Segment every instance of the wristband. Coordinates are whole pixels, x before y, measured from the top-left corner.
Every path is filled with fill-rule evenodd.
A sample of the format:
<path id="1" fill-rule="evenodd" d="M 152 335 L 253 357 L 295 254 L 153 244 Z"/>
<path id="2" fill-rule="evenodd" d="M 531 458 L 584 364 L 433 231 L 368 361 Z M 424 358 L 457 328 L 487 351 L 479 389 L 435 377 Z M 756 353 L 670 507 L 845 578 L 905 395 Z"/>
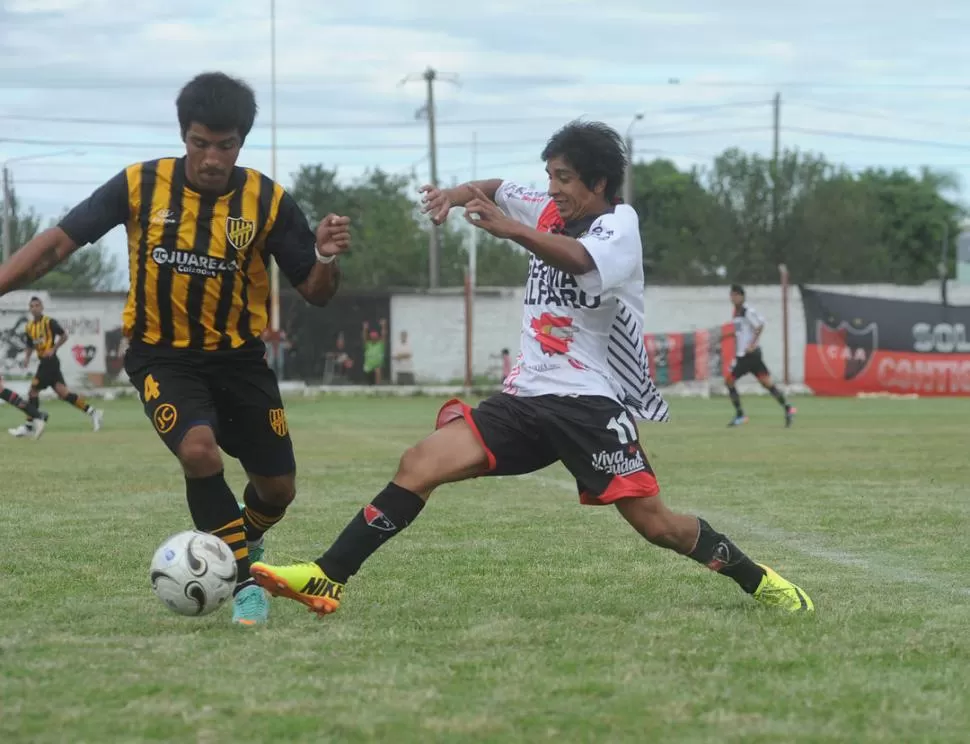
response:
<path id="1" fill-rule="evenodd" d="M 324 256 L 315 249 L 316 257 L 317 262 L 321 264 L 327 265 L 331 263 L 336 260 L 337 256 L 336 254 L 328 256 Z"/>

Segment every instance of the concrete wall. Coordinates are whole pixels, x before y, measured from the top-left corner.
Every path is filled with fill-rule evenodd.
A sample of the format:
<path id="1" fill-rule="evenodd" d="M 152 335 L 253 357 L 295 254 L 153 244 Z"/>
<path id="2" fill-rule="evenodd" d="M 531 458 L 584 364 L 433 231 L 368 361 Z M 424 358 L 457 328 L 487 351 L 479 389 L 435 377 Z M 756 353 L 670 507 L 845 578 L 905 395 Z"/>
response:
<path id="1" fill-rule="evenodd" d="M 443 381 L 462 378 L 464 373 L 464 312 L 462 295 L 399 295 L 391 299 L 392 323 L 395 331 L 408 330 L 413 350 L 416 377 L 421 381 Z M 645 294 L 645 332 L 679 332 L 712 327 L 731 319 L 727 287 L 649 287 Z M 496 292 L 480 293 L 475 302 L 473 341 L 474 373 L 481 374 L 498 361 L 489 357 L 498 354 L 503 346 L 508 347 L 514 357 L 518 351 L 522 290 L 507 289 Z M 768 325 L 763 336 L 763 349 L 766 363 L 779 380 L 783 372 L 782 290 L 778 285 L 746 287 L 748 300 L 765 318 Z M 904 287 L 877 285 L 811 285 L 820 289 L 866 296 L 939 302 L 939 285 Z M 800 294 L 797 287 L 791 287 L 789 304 L 789 372 L 792 383 L 802 382 L 804 362 L 805 324 Z M 970 305 L 970 286 L 950 285 L 949 300 L 954 305 Z"/>
<path id="2" fill-rule="evenodd" d="M 408 331 L 413 352 L 416 377 L 421 382 L 444 382 L 464 379 L 465 341 L 464 298 L 460 292 L 443 292 L 439 294 L 396 295 L 391 299 L 392 352 L 396 347 L 399 331 Z M 650 332 L 675 332 L 713 327 L 730 319 L 730 310 L 727 286 L 717 287 L 648 287 L 645 294 L 645 331 Z M 518 351 L 523 289 L 518 288 L 480 290 L 474 303 L 473 364 L 476 376 L 489 374 L 497 379 L 501 366 L 499 355 L 502 348 L 509 348 L 514 358 Z M 782 307 L 780 286 L 747 286 L 748 301 L 764 315 L 768 324 L 762 338 L 766 363 L 780 380 L 783 370 Z M 105 314 L 105 327 L 111 330 L 113 317 L 119 320 L 124 303 L 124 294 L 67 295 L 52 293 L 47 306 L 53 316 L 66 311 L 102 309 Z M 789 308 L 789 369 L 792 382 L 801 382 L 803 377 L 805 330 L 801 299 L 797 287 L 791 287 Z M 899 287 L 892 285 L 817 286 L 821 289 L 868 296 L 939 302 L 939 286 Z M 949 300 L 954 305 L 970 305 L 970 285 L 950 285 Z"/>

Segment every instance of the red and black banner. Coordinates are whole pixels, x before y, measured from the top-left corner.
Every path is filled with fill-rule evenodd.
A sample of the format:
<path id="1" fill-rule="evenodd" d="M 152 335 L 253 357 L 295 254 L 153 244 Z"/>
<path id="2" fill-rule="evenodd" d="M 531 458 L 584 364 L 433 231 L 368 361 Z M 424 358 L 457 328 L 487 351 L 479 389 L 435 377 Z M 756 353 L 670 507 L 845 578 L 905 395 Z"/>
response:
<path id="1" fill-rule="evenodd" d="M 970 395 L 970 307 L 946 307 L 941 304 L 863 297 L 820 291 L 802 287 L 801 292 L 806 323 L 805 382 L 816 394 L 844 396 L 862 393 L 887 393 L 938 396 Z"/>
<path id="2" fill-rule="evenodd" d="M 734 357 L 733 325 L 728 323 L 716 328 L 677 333 L 652 333 L 643 335 L 652 378 L 657 385 L 662 387 L 678 383 L 724 377 Z"/>

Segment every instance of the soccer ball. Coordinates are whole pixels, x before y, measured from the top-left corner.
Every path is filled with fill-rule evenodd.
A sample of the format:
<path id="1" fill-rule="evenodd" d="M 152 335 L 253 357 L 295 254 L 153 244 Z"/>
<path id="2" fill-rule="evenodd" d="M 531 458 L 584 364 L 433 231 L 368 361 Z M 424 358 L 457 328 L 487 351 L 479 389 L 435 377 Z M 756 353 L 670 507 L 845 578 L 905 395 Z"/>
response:
<path id="1" fill-rule="evenodd" d="M 217 537 L 200 531 L 182 531 L 166 539 L 154 554 L 150 568 L 150 581 L 153 590 L 162 602 L 176 613 L 188 616 L 198 616 L 210 614 L 231 597 L 236 581 L 236 563 L 232 552 L 227 544 Z"/>

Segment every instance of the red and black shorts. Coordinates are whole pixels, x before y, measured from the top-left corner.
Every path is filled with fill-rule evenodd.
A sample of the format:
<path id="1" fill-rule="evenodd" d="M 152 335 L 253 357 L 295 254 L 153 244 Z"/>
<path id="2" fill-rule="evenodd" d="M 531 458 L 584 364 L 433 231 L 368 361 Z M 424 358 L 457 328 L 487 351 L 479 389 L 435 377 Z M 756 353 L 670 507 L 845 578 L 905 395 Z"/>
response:
<path id="1" fill-rule="evenodd" d="M 659 492 L 659 485 L 639 441 L 638 431 L 633 419 L 624 407 L 612 399 L 596 396 L 554 396 L 519 397 L 502 393 L 491 396 L 474 409 L 457 399 L 447 402 L 438 414 L 436 429 L 463 417 L 483 444 L 488 456 L 489 475 L 519 475 L 535 472 L 558 461 L 563 463 L 576 480 L 581 503 L 589 505 L 606 505 L 623 498 L 656 496 Z"/>

